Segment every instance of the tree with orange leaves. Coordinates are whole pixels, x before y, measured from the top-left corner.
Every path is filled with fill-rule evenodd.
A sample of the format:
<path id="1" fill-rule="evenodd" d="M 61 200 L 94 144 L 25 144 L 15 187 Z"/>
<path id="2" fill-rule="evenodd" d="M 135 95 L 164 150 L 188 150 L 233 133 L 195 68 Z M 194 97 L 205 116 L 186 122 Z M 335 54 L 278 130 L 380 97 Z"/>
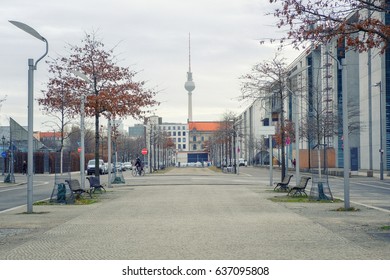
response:
<path id="1" fill-rule="evenodd" d="M 81 42 L 82 46 L 70 45 L 69 50 L 70 56 L 57 59 L 60 61 L 61 75 L 57 70 L 56 66 L 48 64 L 51 66 L 53 77 L 50 78 L 47 91 L 44 92 L 44 97 L 39 99 L 39 103 L 44 106 L 44 110 L 55 110 L 60 111 L 66 108 L 70 110 L 70 117 L 74 116 L 80 113 L 80 98 L 83 94 L 86 96 L 85 109 L 86 116 L 95 117 L 95 162 L 98 166 L 99 158 L 99 118 L 102 116 L 112 119 L 130 116 L 134 118 L 140 118 L 144 116 L 148 108 L 159 104 L 154 98 L 157 92 L 152 89 L 146 89 L 146 81 L 134 81 L 137 72 L 125 67 L 118 66 L 113 49 L 107 51 L 103 43 L 96 38 L 95 34 L 86 34 L 85 38 Z M 85 81 L 73 75 L 71 71 L 75 70 L 84 74 L 91 82 Z M 95 172 L 95 176 L 99 176 L 99 169 L 96 165 Z M 66 99 L 66 104 L 58 101 L 62 99 Z"/>
<path id="2" fill-rule="evenodd" d="M 379 48 L 382 53 L 386 50 L 389 44 L 390 32 L 390 27 L 382 18 L 382 14 L 389 14 L 389 1 L 379 0 L 269 0 L 269 2 L 274 4 L 276 7 L 272 14 L 278 18 L 277 26 L 280 28 L 288 27 L 287 37 L 280 38 L 282 43 L 287 39 L 292 40 L 293 46 L 299 47 L 307 41 L 312 42 L 325 43 L 335 38 L 341 43 L 345 42 L 346 48 L 353 48 L 361 52 L 373 48 Z"/>

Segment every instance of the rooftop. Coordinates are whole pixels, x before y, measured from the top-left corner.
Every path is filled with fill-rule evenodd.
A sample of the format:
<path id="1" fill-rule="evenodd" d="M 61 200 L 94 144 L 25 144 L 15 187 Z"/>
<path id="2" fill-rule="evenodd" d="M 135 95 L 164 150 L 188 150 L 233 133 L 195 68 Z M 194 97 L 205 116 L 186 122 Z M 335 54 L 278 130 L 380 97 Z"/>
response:
<path id="1" fill-rule="evenodd" d="M 190 131 L 196 129 L 194 130 L 203 131 L 215 131 L 219 130 L 221 126 L 221 122 L 205 121 L 202 121 L 198 122 L 190 122 L 188 123 Z"/>

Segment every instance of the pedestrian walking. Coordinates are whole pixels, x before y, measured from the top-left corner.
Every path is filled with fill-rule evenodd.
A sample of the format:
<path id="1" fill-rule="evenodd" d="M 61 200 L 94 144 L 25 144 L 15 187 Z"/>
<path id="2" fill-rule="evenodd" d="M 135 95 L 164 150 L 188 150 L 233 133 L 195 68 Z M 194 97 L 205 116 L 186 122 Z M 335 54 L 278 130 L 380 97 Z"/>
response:
<path id="1" fill-rule="evenodd" d="M 27 165 L 26 161 L 23 161 L 22 172 L 23 175 L 27 174 Z"/>

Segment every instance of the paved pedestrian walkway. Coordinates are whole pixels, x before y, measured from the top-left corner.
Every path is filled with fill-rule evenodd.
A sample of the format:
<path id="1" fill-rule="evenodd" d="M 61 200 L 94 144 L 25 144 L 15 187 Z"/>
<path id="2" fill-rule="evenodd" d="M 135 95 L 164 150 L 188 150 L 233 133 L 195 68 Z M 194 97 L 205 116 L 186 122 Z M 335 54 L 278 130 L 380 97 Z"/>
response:
<path id="1" fill-rule="evenodd" d="M 390 224 L 389 214 L 370 209 L 363 209 L 357 212 L 334 212 L 343 203 L 289 203 L 273 202 L 268 199 L 276 195 L 269 186 L 250 184 L 202 184 L 200 179 L 198 183 L 186 184 L 154 184 L 139 186 L 133 180 L 131 184 L 116 186 L 99 196 L 100 202 L 89 205 L 52 205 L 34 206 L 34 214 L 24 214 L 25 209 L 21 208 L 0 214 L 0 259 L 151 259 L 177 259 L 181 260 L 192 259 L 214 260 L 223 259 L 304 259 L 390 259 L 390 231 L 380 231 L 380 227 Z M 191 169 L 176 169 L 161 176 L 161 180 L 178 175 L 184 176 L 191 173 Z M 221 176 L 221 181 L 232 176 L 213 172 L 206 169 L 197 169 L 198 175 Z M 147 176 L 141 180 L 149 180 Z"/>

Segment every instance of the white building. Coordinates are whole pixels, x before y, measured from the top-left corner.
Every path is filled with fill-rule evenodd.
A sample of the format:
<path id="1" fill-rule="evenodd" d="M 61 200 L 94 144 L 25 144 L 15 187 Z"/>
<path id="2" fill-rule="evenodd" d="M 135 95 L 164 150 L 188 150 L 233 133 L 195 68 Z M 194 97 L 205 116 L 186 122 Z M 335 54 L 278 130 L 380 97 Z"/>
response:
<path id="1" fill-rule="evenodd" d="M 146 144 L 149 150 L 149 154 L 148 161 L 152 162 L 155 167 L 158 161 L 160 166 L 162 163 L 162 159 L 164 158 L 169 161 L 169 163 L 175 164 L 177 161 L 177 154 L 180 152 L 184 152 L 188 151 L 189 143 L 188 128 L 188 124 L 180 123 L 163 123 L 161 117 L 155 116 L 149 117 L 146 126 L 145 124 L 146 138 Z M 168 148 L 171 154 L 169 155 L 162 154 Z M 166 155 L 170 158 L 165 158 Z"/>

